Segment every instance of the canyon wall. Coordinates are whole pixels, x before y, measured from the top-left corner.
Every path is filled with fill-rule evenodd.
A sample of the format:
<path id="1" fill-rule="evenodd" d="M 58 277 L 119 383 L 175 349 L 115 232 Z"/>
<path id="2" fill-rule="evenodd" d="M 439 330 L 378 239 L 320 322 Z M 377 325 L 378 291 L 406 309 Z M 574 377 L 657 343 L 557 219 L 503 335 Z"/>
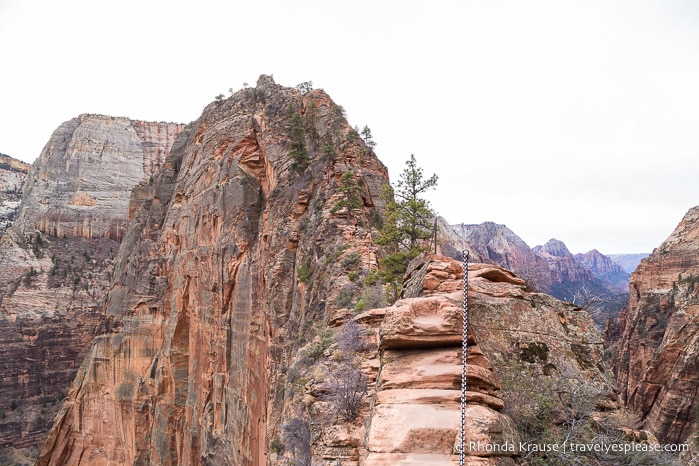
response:
<path id="1" fill-rule="evenodd" d="M 127 219 L 131 188 L 148 177 L 151 169 L 169 148 L 182 125 L 142 122 L 97 115 L 83 115 L 63 124 L 54 132 L 41 155 L 29 170 L 15 221 L 0 239 L 0 357 L 4 366 L 0 383 L 0 463 L 25 464 L 35 460 L 61 403 L 95 334 L 109 324 L 104 318 L 103 305 L 112 275 L 114 263 Z"/>
<path id="2" fill-rule="evenodd" d="M 12 224 L 21 200 L 21 194 L 30 166 L 23 162 L 0 153 L 0 239 L 4 233 Z"/>
<path id="3" fill-rule="evenodd" d="M 244 89 L 227 99 L 210 104 L 199 119 L 184 130 L 152 183 L 143 182 L 132 191 L 130 226 L 124 238 L 106 308 L 115 325 L 97 337 L 62 408 L 40 458 L 40 464 L 266 464 L 270 440 L 285 414 L 278 401 L 285 388 L 283 368 L 302 337 L 360 287 L 363 277 L 376 267 L 376 252 L 371 243 L 382 186 L 388 183 L 386 169 L 345 121 L 342 110 L 321 90 L 305 93 L 279 86 L 263 75 L 255 88 Z M 340 177 L 349 170 L 357 183 L 358 208 L 336 208 L 343 195 L 339 189 Z M 360 269 L 360 276 L 350 275 L 342 264 L 350 260 Z"/>
<path id="4" fill-rule="evenodd" d="M 125 234 L 130 190 L 139 182 L 150 177 L 163 161 L 176 136 L 184 128 L 180 124 L 134 121 L 126 118 L 84 114 L 64 123 L 54 132 L 30 172 L 26 184 L 23 200 L 33 208 L 20 211 L 16 222 L 23 233 L 32 233 L 35 229 L 45 234 L 57 237 L 109 238 L 119 243 Z"/>
<path id="5" fill-rule="evenodd" d="M 614 365 L 622 397 L 630 409 L 641 416 L 645 427 L 655 433 L 662 443 L 679 443 L 692 440 L 696 432 L 699 378 L 699 206 L 690 209 L 674 231 L 650 256 L 642 260 L 631 277 L 629 304 L 613 322 L 609 322 L 606 333 L 607 343 L 615 352 Z"/>

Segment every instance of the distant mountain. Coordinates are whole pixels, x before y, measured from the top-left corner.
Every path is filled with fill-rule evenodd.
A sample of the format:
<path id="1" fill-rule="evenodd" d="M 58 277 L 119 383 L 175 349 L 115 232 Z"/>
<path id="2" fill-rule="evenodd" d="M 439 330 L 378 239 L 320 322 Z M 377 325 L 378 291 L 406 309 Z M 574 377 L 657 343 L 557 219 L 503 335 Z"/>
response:
<path id="1" fill-rule="evenodd" d="M 628 291 L 629 278 L 629 274 L 619 263 L 615 262 L 612 258 L 601 253 L 595 249 L 583 254 L 575 254 L 576 261 L 584 266 L 592 272 L 595 277 L 617 288 L 620 292 L 624 292 Z"/>
<path id="2" fill-rule="evenodd" d="M 637 254 L 611 254 L 607 256 L 622 267 L 625 272 L 629 273 L 633 273 L 638 265 L 640 264 L 641 260 L 649 256 L 649 253 L 641 253 Z"/>
<path id="3" fill-rule="evenodd" d="M 544 245 L 531 248 L 519 237 L 506 226 L 489 222 L 481 224 L 464 225 L 464 235 L 466 247 L 471 254 L 471 261 L 494 264 L 510 270 L 527 281 L 529 287 L 548 294 L 562 300 L 572 302 L 588 309 L 599 326 L 602 328 L 607 318 L 615 316 L 627 300 L 629 274 L 609 258 L 595 250 L 582 254 L 573 255 L 562 241 L 551 239 Z M 461 224 L 449 226 L 445 219 L 438 220 L 440 245 L 443 254 L 460 259 Z"/>

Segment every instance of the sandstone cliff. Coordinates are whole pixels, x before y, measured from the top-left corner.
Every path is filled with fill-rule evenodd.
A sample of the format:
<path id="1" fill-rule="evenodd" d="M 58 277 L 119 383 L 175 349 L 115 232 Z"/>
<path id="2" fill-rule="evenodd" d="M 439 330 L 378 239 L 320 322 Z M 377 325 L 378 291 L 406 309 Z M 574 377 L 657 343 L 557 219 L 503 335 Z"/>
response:
<path id="1" fill-rule="evenodd" d="M 359 415 L 351 422 L 328 418 L 338 401 L 328 394 L 338 368 L 346 371 L 346 353 L 340 337 L 338 344 L 329 346 L 321 363 L 301 374 L 309 377 L 304 392 L 311 397 L 309 411 L 313 414 L 312 435 L 316 439 L 312 456 L 325 464 L 375 466 L 414 465 L 458 465 L 462 360 L 462 269 L 459 264 L 434 255 L 429 265 L 429 279 L 415 278 L 411 286 L 416 296 L 399 300 L 390 307 L 372 309 L 348 318 L 360 325 L 363 344 L 354 348 L 357 353 L 354 363 L 366 373 L 369 389 Z M 500 385 L 491 362 L 478 345 L 476 337 L 469 332 L 467 383 L 466 465 L 514 465 L 519 454 L 519 439 L 512 420 L 501 412 L 504 405 L 499 395 Z M 489 284 L 494 267 L 482 265 L 472 277 L 478 283 L 477 276 Z M 510 445 L 512 449 L 490 450 L 470 446 L 472 441 L 476 445 Z M 291 457 L 287 451 L 276 456 L 274 464 L 285 464 L 281 459 Z M 333 323 L 338 324 L 349 317 L 341 309 Z M 297 370 L 304 360 L 300 358 L 289 370 Z M 343 325 L 336 332 L 342 335 Z"/>
<path id="2" fill-rule="evenodd" d="M 622 398 L 631 409 L 641 415 L 645 427 L 655 433 L 663 443 L 678 443 L 692 440 L 696 432 L 699 377 L 699 251 L 699 206 L 690 209 L 672 234 L 650 256 L 643 260 L 631 277 L 629 304 L 614 321 L 608 324 L 606 340 L 616 351 L 614 365 Z"/>
<path id="3" fill-rule="evenodd" d="M 29 165 L 21 161 L 12 158 L 0 153 L 0 239 L 4 233 L 13 223 L 15 215 L 20 203 L 22 189 L 29 170 Z"/>
<path id="4" fill-rule="evenodd" d="M 61 125 L 53 134 L 29 174 L 22 200 L 33 208 L 20 211 L 17 220 L 20 233 L 33 234 L 35 229 L 55 237 L 109 238 L 120 242 L 126 230 L 129 195 L 132 188 L 141 181 L 149 178 L 162 163 L 177 134 L 182 130 L 183 126 L 178 124 L 135 121 L 124 118 L 95 115 L 82 115 Z"/>
<path id="5" fill-rule="evenodd" d="M 0 463 L 20 464 L 35 459 L 61 403 L 94 336 L 105 322 L 102 306 L 111 277 L 119 239 L 128 215 L 129 192 L 134 185 L 148 176 L 152 165 L 169 150 L 174 134 L 181 130 L 182 125 L 140 122 L 97 115 L 84 115 L 63 124 L 54 132 L 39 158 L 31 167 L 19 207 L 17 220 L 0 240 L 0 350 L 3 369 L 0 383 Z"/>
<path id="6" fill-rule="evenodd" d="M 40 458 L 40 464 L 266 464 L 270 446 L 284 416 L 285 376 L 283 369 L 302 340 L 313 334 L 313 324 L 326 319 L 331 309 L 352 304 L 365 275 L 377 265 L 371 238 L 382 186 L 387 183 L 387 171 L 345 121 L 342 110 L 322 91 L 301 92 L 279 86 L 263 75 L 255 88 L 244 89 L 230 98 L 207 106 L 201 118 L 183 130 L 153 183 L 143 182 L 133 190 L 131 205 L 132 219 L 122 244 L 106 308 L 115 325 L 95 341 L 62 408 Z M 361 208 L 336 208 L 344 195 L 338 188 L 342 174 L 350 171 L 357 182 Z"/>

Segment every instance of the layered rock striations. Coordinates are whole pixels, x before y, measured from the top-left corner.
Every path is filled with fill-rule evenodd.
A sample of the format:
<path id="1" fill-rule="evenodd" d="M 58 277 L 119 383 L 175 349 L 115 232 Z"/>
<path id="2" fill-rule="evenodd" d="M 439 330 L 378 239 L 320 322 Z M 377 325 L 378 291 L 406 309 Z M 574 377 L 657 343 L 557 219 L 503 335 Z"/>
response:
<path id="1" fill-rule="evenodd" d="M 132 187 L 149 176 L 149 166 L 169 150 L 174 134 L 181 130 L 182 125 L 140 122 L 97 115 L 83 115 L 61 125 L 51 137 L 38 160 L 32 166 L 25 185 L 16 221 L 0 240 L 0 360 L 4 361 L 0 381 L 0 462 L 19 463 L 35 460 L 62 401 L 94 336 L 106 323 L 102 306 L 108 289 L 119 244 L 128 214 L 129 193 Z"/>
<path id="2" fill-rule="evenodd" d="M 29 165 L 6 155 L 0 153 L 0 237 L 12 224 L 21 199 L 21 194 L 26 177 L 29 170 Z"/>
<path id="3" fill-rule="evenodd" d="M 607 342 L 615 351 L 614 366 L 622 398 L 629 408 L 641 416 L 645 427 L 654 432 L 662 443 L 679 443 L 691 440 L 696 431 L 699 377 L 699 267 L 699 207 L 691 208 L 674 231 L 650 256 L 643 260 L 631 277 L 629 306 L 622 310 L 615 321 L 608 324 L 606 335 Z"/>
<path id="4" fill-rule="evenodd" d="M 332 404 L 323 394 L 329 375 L 313 376 L 307 390 L 314 398 L 311 411 L 316 412 L 319 426 L 314 426 L 313 434 L 316 438 L 313 458 L 327 464 L 372 466 L 415 465 L 457 465 L 459 460 L 462 357 L 462 268 L 454 262 L 437 261 L 430 267 L 431 277 L 425 281 L 425 288 L 415 283 L 416 296 L 399 300 L 391 306 L 369 310 L 350 318 L 363 328 L 365 347 L 359 351 L 356 364 L 365 372 L 369 383 L 367 398 L 357 419 L 350 422 L 323 422 L 323 413 L 332 412 Z M 474 334 L 469 333 L 468 346 L 466 438 L 465 465 L 514 465 L 519 454 L 519 438 L 512 420 L 502 413 L 503 401 L 499 395 L 500 385 L 491 362 L 481 349 Z M 333 345 L 326 351 L 330 356 L 323 361 L 321 374 L 331 374 L 337 351 Z M 434 276 L 440 276 L 440 286 L 434 287 Z M 488 448 L 494 445 L 504 446 L 498 449 Z M 281 464 L 281 454 L 274 464 Z"/>
<path id="5" fill-rule="evenodd" d="M 136 184 L 150 177 L 161 163 L 177 135 L 184 126 L 180 124 L 135 121 L 125 118 L 85 114 L 64 123 L 54 132 L 29 174 L 23 199 L 25 203 L 32 205 L 33 209 L 24 209 L 18 214 L 17 223 L 22 233 L 32 233 L 35 229 L 45 234 L 57 237 L 109 238 L 115 241 L 121 241 L 126 229 L 129 193 Z"/>
<path id="6" fill-rule="evenodd" d="M 279 86 L 263 75 L 255 86 L 208 106 L 201 117 L 182 132 L 152 184 L 142 183 L 132 191 L 130 226 L 124 238 L 106 308 L 114 323 L 112 329 L 97 337 L 62 408 L 40 458 L 39 464 L 267 464 L 271 438 L 277 436 L 284 416 L 285 367 L 302 336 L 312 333 L 313 325 L 357 293 L 359 279 L 376 267 L 376 251 L 371 242 L 382 186 L 388 183 L 386 169 L 344 120 L 342 110 L 322 91 L 301 92 Z M 338 207 L 345 194 L 338 189 L 343 174 L 350 171 L 357 184 L 358 208 Z"/>
<path id="7" fill-rule="evenodd" d="M 610 401 L 614 401 L 614 382 L 611 370 L 604 362 L 604 344 L 602 336 L 588 313 L 579 307 L 559 300 L 549 295 L 528 290 L 525 281 L 506 269 L 489 264 L 469 263 L 469 318 L 474 337 L 487 357 L 508 366 L 517 361 L 535 366 L 542 375 L 557 377 L 562 376 L 584 380 L 606 386 Z M 438 256 L 430 256 L 411 272 L 405 287 L 411 297 L 419 293 L 429 295 L 447 292 L 458 288 L 459 284 L 449 277 L 450 271 L 460 268 L 458 263 L 449 258 Z"/>

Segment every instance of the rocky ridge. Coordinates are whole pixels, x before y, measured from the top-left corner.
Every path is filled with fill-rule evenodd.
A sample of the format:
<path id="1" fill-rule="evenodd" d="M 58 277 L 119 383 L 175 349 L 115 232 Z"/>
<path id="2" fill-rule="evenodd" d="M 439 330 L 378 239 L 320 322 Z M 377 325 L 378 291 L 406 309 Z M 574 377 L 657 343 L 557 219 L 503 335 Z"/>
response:
<path id="1" fill-rule="evenodd" d="M 474 261 L 499 265 L 525 279 L 531 288 L 550 294 L 559 299 L 576 303 L 593 311 L 597 325 L 602 329 L 607 318 L 615 315 L 624 304 L 627 296 L 628 276 L 621 267 L 596 250 L 583 254 L 572 255 L 562 241 L 552 239 L 542 246 L 531 248 L 505 225 L 499 225 L 492 222 L 486 222 L 479 225 L 464 225 L 466 244 Z M 445 221 L 440 221 L 441 250 L 449 257 L 460 258 L 460 225 L 449 226 Z"/>
<path id="2" fill-rule="evenodd" d="M 662 443 L 680 443 L 694 440 L 697 430 L 697 388 L 699 384 L 699 267 L 699 206 L 690 209 L 671 235 L 648 257 L 642 260 L 631 277 L 631 295 L 627 307 L 621 311 L 615 321 L 609 322 L 606 332 L 606 340 L 615 353 L 614 366 L 622 398 L 629 408 L 640 415 L 645 427 L 656 434 Z"/>
<path id="3" fill-rule="evenodd" d="M 377 210 L 383 208 L 379 192 L 388 181 L 386 169 L 347 123 L 340 108 L 321 90 L 303 93 L 277 85 L 264 75 L 254 88 L 244 89 L 227 99 L 210 104 L 199 119 L 184 130 L 152 183 L 141 183 L 132 192 L 130 226 L 123 241 L 106 307 L 114 327 L 97 337 L 62 408 L 39 460 L 43 464 L 266 464 L 271 444 L 287 415 L 283 402 L 286 366 L 300 340 L 313 333 L 313 324 L 326 318 L 329 311 L 357 293 L 358 280 L 376 267 L 376 250 L 370 242 Z M 335 208 L 342 196 L 338 188 L 342 174 L 351 171 L 357 183 L 360 209 Z"/>
<path id="4" fill-rule="evenodd" d="M 98 115 L 83 115 L 61 125 L 54 133 L 40 156 L 29 171 L 16 221 L 0 240 L 0 354 L 4 367 L 0 382 L 0 462 L 19 464 L 35 460 L 61 403 L 95 334 L 106 324 L 102 306 L 110 281 L 121 234 L 114 234 L 121 229 L 128 216 L 129 193 L 134 184 L 147 178 L 151 165 L 169 149 L 173 136 L 183 125 L 141 122 Z"/>
<path id="5" fill-rule="evenodd" d="M 364 329 L 365 346 L 359 353 L 358 364 L 366 373 L 370 388 L 361 414 L 352 422 L 329 423 L 334 425 L 317 427 L 318 442 L 313 452 L 314 458 L 327 464 L 372 466 L 405 465 L 456 465 L 459 459 L 462 340 L 462 282 L 463 270 L 458 263 L 437 257 L 429 266 L 430 278 L 425 280 L 425 289 L 415 280 L 412 286 L 417 296 L 401 299 L 389 307 L 368 310 L 350 318 Z M 499 395 L 500 386 L 489 358 L 481 350 L 474 334 L 469 333 L 467 382 L 466 465 L 514 465 L 518 456 L 518 437 L 511 419 L 502 413 L 503 402 Z M 330 410 L 323 394 L 326 377 L 313 378 L 306 391 L 316 398 L 310 409 L 320 420 Z M 469 447 L 471 441 L 476 445 L 511 445 L 512 449 L 495 451 Z M 489 276 L 497 268 L 483 265 L 472 278 Z M 322 365 L 332 367 L 336 350 L 331 346 Z M 340 309 L 334 325 L 341 323 L 347 315 Z"/>
<path id="6" fill-rule="evenodd" d="M 335 326 L 348 317 L 366 328 L 368 348 L 360 352 L 359 362 L 369 381 L 368 400 L 358 420 L 328 428 L 318 427 L 314 457 L 330 464 L 353 465 L 441 465 L 458 464 L 460 377 L 461 370 L 462 268 L 460 263 L 444 256 L 430 255 L 416 259 L 404 285 L 405 297 L 389 307 L 369 310 L 353 317 L 342 310 L 336 311 Z M 491 264 L 469 263 L 469 351 L 467 375 L 467 445 L 515 445 L 515 451 L 467 449 L 466 465 L 503 465 L 538 459 L 519 447 L 521 438 L 509 413 L 518 414 L 508 403 L 514 392 L 535 399 L 543 386 L 593 388 L 594 394 L 586 403 L 590 403 L 589 422 L 607 425 L 620 409 L 613 376 L 605 361 L 602 337 L 588 313 L 576 306 L 559 301 L 548 295 L 528 290 L 524 281 L 507 270 Z M 318 418 L 329 411 L 323 389 L 329 369 L 311 377 L 306 390 Z M 658 443 L 650 433 L 623 426 L 616 426 L 618 437 L 628 441 Z M 332 366 L 337 350 L 332 346 L 326 350 L 323 364 Z M 533 376 L 532 393 L 522 392 L 521 385 Z M 549 394 L 554 398 L 567 396 L 562 392 Z M 551 418 L 550 423 L 562 422 Z"/>

